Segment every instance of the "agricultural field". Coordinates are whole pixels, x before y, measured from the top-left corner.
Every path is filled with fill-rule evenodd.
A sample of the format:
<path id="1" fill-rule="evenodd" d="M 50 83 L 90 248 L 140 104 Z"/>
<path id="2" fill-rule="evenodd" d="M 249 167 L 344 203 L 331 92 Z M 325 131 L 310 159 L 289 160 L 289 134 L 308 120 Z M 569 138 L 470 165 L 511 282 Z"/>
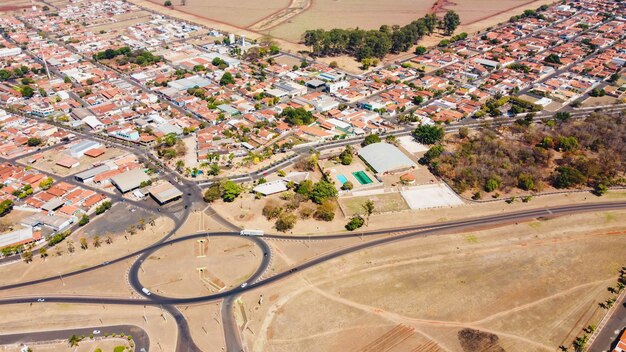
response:
<path id="1" fill-rule="evenodd" d="M 376 0 L 270 0 L 262 2 L 247 0 L 232 2 L 222 2 L 215 0 L 187 0 L 183 7 L 179 0 L 174 0 L 173 11 L 164 7 L 160 11 L 173 15 L 177 12 L 183 12 L 203 19 L 214 23 L 218 29 L 222 24 L 259 34 L 265 34 L 294 43 L 299 42 L 303 32 L 309 29 L 353 28 L 376 29 L 383 25 L 404 25 L 430 12 L 443 13 L 448 10 L 454 10 L 459 14 L 464 25 L 469 26 L 481 22 L 479 27 L 475 26 L 467 27 L 474 31 L 503 21 L 503 16 L 509 16 L 524 9 L 537 7 L 550 1 L 508 0 L 494 2 L 490 0 L 473 0 L 460 2 L 450 2 L 443 0 L 394 0 L 381 2 Z M 163 0 L 146 0 L 156 5 L 163 5 Z M 488 21 L 493 16 L 498 18 L 494 21 Z"/>

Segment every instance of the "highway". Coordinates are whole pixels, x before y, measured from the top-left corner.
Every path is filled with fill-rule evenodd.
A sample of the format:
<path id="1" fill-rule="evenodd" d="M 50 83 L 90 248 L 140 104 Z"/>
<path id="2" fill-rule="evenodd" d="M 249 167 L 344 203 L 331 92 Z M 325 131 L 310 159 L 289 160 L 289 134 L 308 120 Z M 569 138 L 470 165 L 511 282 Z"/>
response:
<path id="1" fill-rule="evenodd" d="M 622 295 L 621 300 L 616 302 L 615 303 L 615 310 L 610 317 L 606 324 L 598 334 L 593 342 L 589 347 L 588 352 L 599 352 L 612 351 L 621 335 L 626 329 L 626 295 Z"/>

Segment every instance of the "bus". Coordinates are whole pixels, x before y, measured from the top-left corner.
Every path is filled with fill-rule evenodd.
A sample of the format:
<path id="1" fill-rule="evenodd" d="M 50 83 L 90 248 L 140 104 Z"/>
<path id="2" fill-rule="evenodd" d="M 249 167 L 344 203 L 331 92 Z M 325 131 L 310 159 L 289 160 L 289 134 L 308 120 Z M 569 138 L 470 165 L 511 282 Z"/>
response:
<path id="1" fill-rule="evenodd" d="M 241 237 L 242 236 L 262 236 L 264 235 L 264 231 L 260 230 L 253 230 L 245 229 L 240 232 Z"/>

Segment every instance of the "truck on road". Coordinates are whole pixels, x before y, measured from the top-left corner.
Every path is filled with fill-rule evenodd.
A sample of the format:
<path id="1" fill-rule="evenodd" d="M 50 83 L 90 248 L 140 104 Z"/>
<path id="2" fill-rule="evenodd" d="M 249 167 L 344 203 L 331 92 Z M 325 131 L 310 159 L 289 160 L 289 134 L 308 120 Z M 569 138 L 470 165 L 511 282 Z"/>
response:
<path id="1" fill-rule="evenodd" d="M 241 237 L 242 236 L 262 236 L 264 235 L 264 231 L 260 230 L 253 230 L 245 229 L 240 232 Z"/>
<path id="2" fill-rule="evenodd" d="M 147 295 L 149 296 L 151 295 L 151 291 L 144 287 L 143 289 L 142 287 L 142 292 Z"/>

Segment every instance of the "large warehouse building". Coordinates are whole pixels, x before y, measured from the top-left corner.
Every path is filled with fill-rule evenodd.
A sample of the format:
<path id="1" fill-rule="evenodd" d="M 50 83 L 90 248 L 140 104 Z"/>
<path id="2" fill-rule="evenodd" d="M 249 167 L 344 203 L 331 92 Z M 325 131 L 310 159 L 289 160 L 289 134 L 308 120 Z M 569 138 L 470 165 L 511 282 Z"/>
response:
<path id="1" fill-rule="evenodd" d="M 358 155 L 378 173 L 381 174 L 401 172 L 417 167 L 417 164 L 414 162 L 398 148 L 391 144 L 382 142 L 380 143 L 374 143 L 362 148 L 358 151 Z"/>
<path id="2" fill-rule="evenodd" d="M 116 175 L 111 178 L 111 182 L 116 186 L 121 193 L 125 193 L 133 190 L 140 187 L 143 182 L 150 181 L 150 177 L 141 169 L 139 168 L 137 169 L 133 169 L 120 174 Z"/>

